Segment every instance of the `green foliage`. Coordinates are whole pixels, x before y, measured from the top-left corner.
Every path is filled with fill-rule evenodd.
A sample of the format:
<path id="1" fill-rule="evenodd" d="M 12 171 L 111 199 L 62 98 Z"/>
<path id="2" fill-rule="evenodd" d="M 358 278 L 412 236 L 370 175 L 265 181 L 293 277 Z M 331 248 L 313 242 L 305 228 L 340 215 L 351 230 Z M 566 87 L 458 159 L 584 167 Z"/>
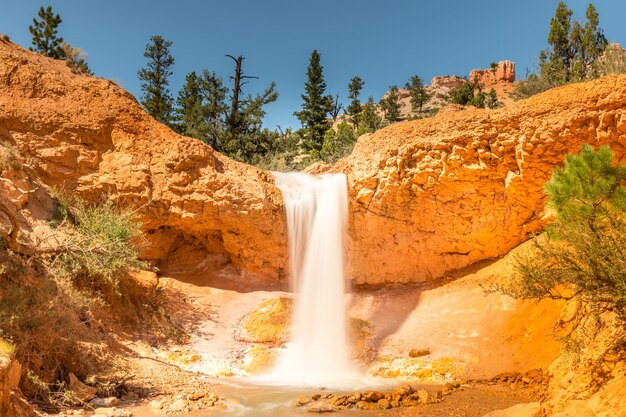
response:
<path id="1" fill-rule="evenodd" d="M 411 97 L 411 103 L 412 111 L 416 113 L 421 113 L 424 104 L 429 100 L 431 96 L 427 92 L 424 84 L 422 80 L 419 76 L 415 75 L 410 78 L 409 82 L 406 83 L 405 88 L 410 91 Z"/>
<path id="2" fill-rule="evenodd" d="M 223 142 L 221 148 L 225 154 L 246 162 L 251 162 L 255 156 L 265 154 L 273 150 L 273 143 L 276 139 L 278 134 L 267 129 L 262 129 L 262 121 L 266 113 L 264 109 L 264 106 L 277 100 L 278 94 L 275 88 L 275 84 L 273 81 L 269 87 L 264 90 L 264 92 L 255 96 L 248 95 L 238 108 L 238 122 L 236 128 L 228 129 L 223 135 Z"/>
<path id="3" fill-rule="evenodd" d="M 62 46 L 66 59 L 66 64 L 73 72 L 81 74 L 89 75 L 93 75 L 93 73 L 89 67 L 86 60 L 87 56 L 86 53 L 79 48 L 75 48 L 63 41 Z"/>
<path id="4" fill-rule="evenodd" d="M 149 60 L 146 66 L 138 71 L 138 77 L 141 82 L 142 97 L 141 102 L 147 112 L 159 122 L 169 125 L 172 121 L 173 99 L 168 88 L 169 82 L 169 78 L 172 74 L 171 68 L 176 60 L 170 55 L 171 42 L 158 35 L 153 35 L 147 45 L 143 56 Z"/>
<path id="5" fill-rule="evenodd" d="M 33 19 L 33 24 L 28 27 L 32 37 L 32 45 L 29 49 L 51 58 L 58 59 L 63 59 L 66 57 L 62 46 L 63 42 L 63 38 L 58 36 L 58 27 L 62 21 L 61 16 L 53 13 L 51 5 L 46 8 L 42 6 L 39 10 L 38 15 L 41 20 Z"/>
<path id="6" fill-rule="evenodd" d="M 513 296 L 524 298 L 566 298 L 579 297 L 596 313 L 608 310 L 614 311 L 621 320 L 626 320 L 626 218 L 626 189 L 623 185 L 626 180 L 626 164 L 614 165 L 614 155 L 608 147 L 602 147 L 597 151 L 585 144 L 578 155 L 567 155 L 564 167 L 555 169 L 551 179 L 546 186 L 546 192 L 550 198 L 549 206 L 556 211 L 557 217 L 547 229 L 546 239 L 535 239 L 536 254 L 517 259 L 517 272 L 516 283 L 509 291 Z"/>
<path id="7" fill-rule="evenodd" d="M 133 269 L 147 268 L 146 264 L 138 260 L 138 252 L 132 243 L 140 234 L 140 226 L 134 219 L 132 212 L 117 209 L 111 202 L 96 206 L 79 201 L 76 203 L 75 218 L 76 223 L 73 227 L 64 246 L 68 249 L 60 254 L 55 262 L 56 271 L 61 275 L 69 277 L 77 283 L 105 290 L 111 288 L 117 291 L 120 278 Z"/>
<path id="8" fill-rule="evenodd" d="M 599 76 L 603 76 L 611 74 L 622 74 L 626 73 L 626 54 L 624 50 L 622 50 L 620 46 L 616 44 L 612 44 L 607 47 L 603 54 L 594 64 L 594 71 Z"/>
<path id="9" fill-rule="evenodd" d="M 337 127 L 336 131 L 332 128 L 327 131 L 324 138 L 324 143 L 321 152 L 322 159 L 327 162 L 335 162 L 339 159 L 349 154 L 353 148 L 356 140 L 355 132 L 352 126 L 345 122 L 341 122 Z"/>
<path id="10" fill-rule="evenodd" d="M 299 135 L 288 130 L 287 132 L 278 136 L 272 143 L 273 149 L 264 154 L 255 155 L 250 163 L 265 170 L 286 172 L 300 169 L 305 167 L 307 163 L 297 159 L 301 138 Z"/>
<path id="11" fill-rule="evenodd" d="M 450 97 L 449 101 L 454 104 L 466 105 L 470 104 L 474 97 L 474 87 L 470 82 L 466 81 L 459 87 L 453 89 L 450 93 Z"/>
<path id="12" fill-rule="evenodd" d="M 185 79 L 185 83 L 179 92 L 176 102 L 175 117 L 177 121 L 175 128 L 177 132 L 186 136 L 192 137 L 205 141 L 205 118 L 201 91 L 198 76 L 194 70 L 186 75 Z"/>
<path id="13" fill-rule="evenodd" d="M 606 49 L 608 42 L 599 25 L 599 16 L 593 4 L 589 4 L 586 13 L 586 21 L 584 25 L 571 19 L 573 13 L 562 0 L 557 6 L 554 17 L 550 20 L 550 28 L 548 36 L 548 48 L 540 53 L 539 60 L 539 74 L 528 76 L 527 80 L 520 82 L 513 95 L 516 99 L 525 98 L 529 96 L 566 83 L 583 81 L 600 75 L 596 63 Z"/>
<path id="14" fill-rule="evenodd" d="M 303 128 L 303 145 L 305 150 L 315 153 L 319 153 L 323 145 L 324 135 L 330 125 L 326 115 L 331 111 L 332 101 L 332 97 L 325 95 L 326 85 L 323 74 L 323 68 L 320 62 L 320 55 L 317 50 L 314 50 L 311 55 L 307 72 L 307 80 L 305 83 L 305 93 L 301 95 L 303 101 L 301 111 L 294 113 L 301 123 Z"/>
<path id="15" fill-rule="evenodd" d="M 364 105 L 361 113 L 359 119 L 359 125 L 357 133 L 357 137 L 365 133 L 371 133 L 377 130 L 381 127 L 382 123 L 381 117 L 377 114 L 376 110 L 376 106 L 374 102 L 373 97 L 370 96 L 367 101 Z"/>
<path id="16" fill-rule="evenodd" d="M 346 108 L 346 112 L 351 118 L 351 120 L 355 127 L 358 128 L 360 115 L 362 110 L 361 105 L 360 99 L 359 99 L 361 91 L 364 85 L 364 81 L 358 76 L 354 76 L 350 81 L 348 88 L 348 97 L 351 101 L 347 109 Z"/>
<path id="17" fill-rule="evenodd" d="M 498 100 L 496 92 L 494 88 L 492 88 L 489 92 L 485 98 L 485 107 L 492 109 L 493 109 L 497 108 L 501 106 L 501 104 Z"/>
<path id="18" fill-rule="evenodd" d="M 548 81 L 548 79 L 533 73 L 527 75 L 526 79 L 518 82 L 515 89 L 511 94 L 511 97 L 516 100 L 518 100 L 526 98 L 542 92 L 554 87 L 554 85 Z"/>
<path id="19" fill-rule="evenodd" d="M 380 104 L 383 110 L 385 115 L 385 119 L 390 123 L 396 122 L 400 120 L 400 106 L 398 92 L 398 85 L 392 85 L 385 98 L 381 99 Z"/>
<path id="20" fill-rule="evenodd" d="M 476 82 L 465 81 L 463 85 L 454 89 L 451 91 L 449 100 L 451 103 L 463 105 L 471 105 L 478 108 L 495 108 L 500 105 L 495 90 L 491 89 L 489 93 L 485 94 L 482 90 L 482 85 Z"/>

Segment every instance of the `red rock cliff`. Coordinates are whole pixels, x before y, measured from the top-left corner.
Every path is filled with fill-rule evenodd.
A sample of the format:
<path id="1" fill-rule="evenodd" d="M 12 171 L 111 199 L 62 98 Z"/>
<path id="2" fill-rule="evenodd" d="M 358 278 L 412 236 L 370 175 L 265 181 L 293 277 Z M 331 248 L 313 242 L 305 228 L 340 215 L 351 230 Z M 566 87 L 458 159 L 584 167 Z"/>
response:
<path id="1" fill-rule="evenodd" d="M 27 51 L 9 42 L 0 41 L 0 140 L 14 144 L 43 181 L 49 186 L 58 187 L 92 201 L 107 198 L 134 207 L 141 207 L 139 212 L 148 241 L 142 246 L 143 257 L 158 261 L 162 267 L 175 266 L 189 269 L 197 267 L 219 268 L 229 263 L 260 276 L 276 278 L 283 275 L 286 254 L 282 206 L 282 199 L 269 173 L 232 161 L 197 140 L 180 136 L 145 113 L 131 95 L 110 81 L 98 78 L 73 74 L 62 61 L 55 61 Z"/>
<path id="2" fill-rule="evenodd" d="M 373 284 L 430 280 L 483 259 L 502 256 L 543 226 L 545 199 L 543 188 L 554 167 L 562 163 L 565 154 L 577 152 L 584 143 L 595 145 L 608 144 L 620 158 L 624 158 L 626 141 L 626 76 L 613 76 L 589 82 L 560 87 L 499 110 L 469 109 L 443 113 L 433 118 L 399 123 L 360 138 L 352 154 L 338 163 L 335 168 L 346 173 L 349 181 L 352 242 L 350 252 L 352 275 L 357 283 Z"/>

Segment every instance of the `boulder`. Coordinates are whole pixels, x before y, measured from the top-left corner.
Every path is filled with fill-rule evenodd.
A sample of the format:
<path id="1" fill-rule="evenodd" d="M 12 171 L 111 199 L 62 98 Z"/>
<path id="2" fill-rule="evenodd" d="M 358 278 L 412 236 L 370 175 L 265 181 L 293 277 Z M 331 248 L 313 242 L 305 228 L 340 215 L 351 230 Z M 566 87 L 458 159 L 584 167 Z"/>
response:
<path id="1" fill-rule="evenodd" d="M 252 343 L 258 343 L 281 344 L 287 341 L 289 336 L 290 324 L 292 313 L 292 299 L 285 297 L 277 297 L 262 302 L 258 305 L 241 320 L 236 332 L 236 340 Z"/>

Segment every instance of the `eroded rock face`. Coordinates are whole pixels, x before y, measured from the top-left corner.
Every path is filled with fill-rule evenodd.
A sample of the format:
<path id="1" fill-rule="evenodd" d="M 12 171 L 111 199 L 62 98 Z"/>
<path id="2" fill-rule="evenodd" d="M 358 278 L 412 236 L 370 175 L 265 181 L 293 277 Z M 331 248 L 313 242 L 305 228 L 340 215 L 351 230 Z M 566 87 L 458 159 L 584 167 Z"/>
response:
<path id="1" fill-rule="evenodd" d="M 588 143 L 594 146 L 608 144 L 621 160 L 625 155 L 626 133 L 626 76 L 612 76 L 599 80 L 557 88 L 499 110 L 465 109 L 428 119 L 399 123 L 360 138 L 352 154 L 338 163 L 334 168 L 347 174 L 350 198 L 350 253 L 352 278 L 359 284 L 376 284 L 430 280 L 483 259 L 501 256 L 544 226 L 546 197 L 543 188 L 554 167 L 561 164 L 566 154 L 578 152 L 582 144 Z"/>
<path id="2" fill-rule="evenodd" d="M 127 206 L 136 207 L 146 233 L 146 242 L 140 243 L 143 258 L 156 261 L 165 269 L 174 265 L 187 268 L 220 269 L 225 263 L 232 263 L 253 276 L 279 278 L 284 274 L 286 249 L 281 195 L 274 186 L 271 174 L 228 159 L 197 140 L 180 136 L 146 114 L 131 95 L 109 80 L 73 74 L 62 61 L 55 61 L 25 50 L 9 42 L 0 41 L 0 141 L 14 144 L 44 184 L 77 194 L 90 201 L 108 198 Z"/>
<path id="3" fill-rule="evenodd" d="M 511 83 L 515 82 L 515 64 L 511 61 L 506 60 L 498 62 L 495 67 L 488 69 L 477 69 L 470 71 L 469 77 L 470 81 L 478 82 L 482 84 L 487 91 L 493 84 L 502 83 Z"/>

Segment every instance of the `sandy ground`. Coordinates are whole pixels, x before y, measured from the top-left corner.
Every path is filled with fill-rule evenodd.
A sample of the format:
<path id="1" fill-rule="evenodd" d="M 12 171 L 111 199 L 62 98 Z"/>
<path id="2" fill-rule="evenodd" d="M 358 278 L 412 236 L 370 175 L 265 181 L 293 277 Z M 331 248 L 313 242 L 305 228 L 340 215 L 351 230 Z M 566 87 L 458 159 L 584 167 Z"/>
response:
<path id="1" fill-rule="evenodd" d="M 375 361 L 362 367 L 370 372 L 377 367 L 390 367 L 396 377 L 388 379 L 390 386 L 415 377 L 406 368 L 414 364 L 407 354 L 411 349 L 428 348 L 433 353 L 420 359 L 420 366 L 448 359 L 455 364 L 452 379 L 490 378 L 501 372 L 520 371 L 546 367 L 561 351 L 552 334 L 552 327 L 560 313 L 560 305 L 548 302 L 536 303 L 519 302 L 499 294 L 486 294 L 481 286 L 500 281 L 511 273 L 510 256 L 494 262 L 487 262 L 429 284 L 380 289 L 355 289 L 349 297 L 350 316 L 366 321 L 369 330 L 367 342 Z M 263 301 L 281 296 L 291 296 L 279 284 L 249 287 L 246 279 L 239 278 L 229 270 L 220 275 L 212 274 L 161 278 L 161 283 L 167 290 L 172 320 L 190 335 L 189 344 L 174 346 L 152 346 L 141 340 L 126 340 L 121 343 L 134 354 L 121 358 L 114 368 L 135 376 L 126 385 L 142 399 L 125 403 L 139 416 L 163 415 L 146 404 L 154 398 L 170 403 L 198 392 L 216 393 L 227 406 L 182 414 L 187 417 L 217 414 L 239 416 L 280 416 L 305 415 L 305 410 L 293 408 L 293 400 L 302 394 L 312 394 L 311 390 L 251 385 L 231 375 L 243 375 L 242 362 L 249 345 L 235 339 L 235 331 L 242 318 Z M 491 411 L 534 400 L 532 391 L 515 391 L 511 386 L 471 384 L 468 388 L 446 397 L 442 403 L 425 405 L 417 408 L 379 411 L 341 411 L 337 415 L 432 416 L 479 417 Z"/>

